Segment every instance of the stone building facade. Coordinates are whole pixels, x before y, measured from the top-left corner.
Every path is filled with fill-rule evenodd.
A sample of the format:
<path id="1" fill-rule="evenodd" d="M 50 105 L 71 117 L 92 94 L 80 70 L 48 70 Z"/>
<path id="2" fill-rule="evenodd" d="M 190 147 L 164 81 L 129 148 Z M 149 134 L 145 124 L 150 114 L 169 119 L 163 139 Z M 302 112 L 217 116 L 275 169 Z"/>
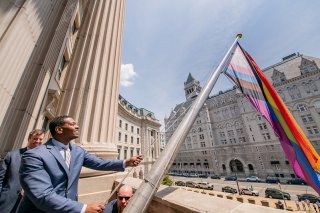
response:
<path id="1" fill-rule="evenodd" d="M 296 177 L 283 152 L 279 141 L 268 122 L 257 112 L 237 89 L 233 88 L 208 98 L 199 114 L 179 152 L 170 170 L 177 173 L 200 174 L 237 175 L 242 176 L 257 175 L 264 178 L 269 175 L 284 178 Z M 282 61 L 263 70 L 265 74 L 272 83 L 300 126 L 315 148 L 319 152 L 320 146 L 320 59 L 302 55 L 298 53 L 285 57 Z M 176 106 L 169 117 L 165 119 L 166 141 L 168 141 L 192 103 L 201 90 L 199 83 L 189 74 L 188 78 L 184 85 L 185 87 L 186 101 Z"/>
<path id="2" fill-rule="evenodd" d="M 63 114 L 71 115 L 78 123 L 80 127 L 80 137 L 74 142 L 99 157 L 118 158 L 117 146 L 114 142 L 115 138 L 118 109 L 119 87 L 122 42 L 124 22 L 125 0 L 12 0 L 10 1 L 0 1 L 0 92 L 0 101 L 1 105 L 0 114 L 0 155 L 4 156 L 8 151 L 26 146 L 28 132 L 35 128 L 47 128 L 49 122 L 53 117 Z M 83 194 L 93 197 L 96 202 L 101 194 L 104 198 L 111 188 L 113 182 L 107 176 L 99 187 L 97 178 L 92 183 L 89 178 L 85 178 L 87 188 L 80 189 L 80 200 Z M 91 171 L 83 171 L 82 176 L 90 175 L 90 177 L 97 175 Z"/>
<path id="3" fill-rule="evenodd" d="M 160 153 L 160 128 L 161 124 L 159 122 L 155 117 L 154 113 L 147 110 L 143 108 L 138 108 L 129 102 L 120 95 L 119 98 L 117 124 L 116 130 L 117 136 L 115 141 L 119 155 L 118 156 L 119 159 L 125 159 L 132 156 L 141 154 L 144 156 L 144 160 L 138 167 L 134 168 L 133 177 L 138 177 L 142 179 L 147 173 L 150 170 L 151 166 L 158 157 Z"/>

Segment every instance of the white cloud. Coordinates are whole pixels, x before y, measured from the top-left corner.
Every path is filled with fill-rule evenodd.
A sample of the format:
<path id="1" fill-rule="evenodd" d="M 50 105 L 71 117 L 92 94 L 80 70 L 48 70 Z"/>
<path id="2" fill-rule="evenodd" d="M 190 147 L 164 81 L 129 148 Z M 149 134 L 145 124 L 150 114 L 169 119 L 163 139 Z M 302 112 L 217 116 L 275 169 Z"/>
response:
<path id="1" fill-rule="evenodd" d="M 135 78 L 137 75 L 137 74 L 134 70 L 133 64 L 123 64 L 121 65 L 121 69 L 120 82 L 121 86 L 128 87 L 132 86 L 134 83 Z"/>

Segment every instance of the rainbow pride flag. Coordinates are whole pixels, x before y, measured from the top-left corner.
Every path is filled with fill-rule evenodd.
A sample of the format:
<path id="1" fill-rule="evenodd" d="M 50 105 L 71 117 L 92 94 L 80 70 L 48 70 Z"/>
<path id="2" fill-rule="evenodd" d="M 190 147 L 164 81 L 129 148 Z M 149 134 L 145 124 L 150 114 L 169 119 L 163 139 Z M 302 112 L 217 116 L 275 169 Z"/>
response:
<path id="1" fill-rule="evenodd" d="M 280 141 L 282 147 L 291 166 L 296 174 L 311 186 L 320 194 L 320 163 L 318 154 L 293 117 L 281 98 L 251 56 L 243 50 L 239 43 L 238 43 L 234 53 L 228 66 L 225 71 L 225 74 L 238 86 L 241 91 L 256 109 L 259 112 L 264 116 L 274 130 Z"/>

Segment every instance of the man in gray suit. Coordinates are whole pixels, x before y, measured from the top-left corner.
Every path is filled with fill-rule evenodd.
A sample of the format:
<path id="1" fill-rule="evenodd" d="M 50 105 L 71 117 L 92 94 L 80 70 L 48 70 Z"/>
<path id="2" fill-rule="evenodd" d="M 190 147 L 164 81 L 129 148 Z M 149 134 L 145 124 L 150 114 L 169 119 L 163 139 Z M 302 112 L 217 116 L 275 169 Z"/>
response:
<path id="1" fill-rule="evenodd" d="M 43 145 L 34 150 L 30 150 L 24 153 L 21 163 L 20 172 L 20 181 L 25 194 L 17 211 L 18 213 L 27 212 L 38 213 L 42 212 L 63 213 L 95 213 L 102 212 L 104 208 L 104 203 L 99 203 L 83 204 L 78 201 L 78 182 L 80 173 L 82 166 L 93 169 L 107 171 L 107 170 L 120 171 L 124 171 L 126 166 L 137 166 L 143 159 L 141 155 L 132 157 L 126 160 L 118 160 L 102 159 L 90 154 L 82 148 L 69 142 L 79 136 L 79 127 L 75 121 L 69 116 L 60 116 L 55 118 L 50 122 L 49 127 L 51 134 L 53 138 L 49 140 Z"/>
<path id="2" fill-rule="evenodd" d="M 18 205 L 22 196 L 22 190 L 19 179 L 19 170 L 21 158 L 22 154 L 28 149 L 32 149 L 42 144 L 43 139 L 45 134 L 42 130 L 36 129 L 29 133 L 27 147 L 12 151 L 7 153 L 4 159 L 0 168 L 0 212 L 13 213 L 15 212 Z"/>

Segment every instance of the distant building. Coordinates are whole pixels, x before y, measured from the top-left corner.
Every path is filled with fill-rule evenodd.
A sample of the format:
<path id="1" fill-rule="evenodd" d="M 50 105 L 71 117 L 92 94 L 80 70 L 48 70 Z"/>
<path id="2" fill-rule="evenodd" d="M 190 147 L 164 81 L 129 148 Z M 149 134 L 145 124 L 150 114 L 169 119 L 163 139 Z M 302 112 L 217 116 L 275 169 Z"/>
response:
<path id="1" fill-rule="evenodd" d="M 134 168 L 133 176 L 136 177 L 143 178 L 144 176 L 149 170 L 154 161 L 158 158 L 160 151 L 160 127 L 161 125 L 157 119 L 155 118 L 154 113 L 142 108 L 138 108 L 130 103 L 120 95 L 119 95 L 117 123 L 117 137 L 115 142 L 117 146 L 118 154 L 119 152 L 118 159 L 125 159 L 137 155 L 142 154 L 144 157 L 144 162 L 140 164 L 137 168 Z"/>
<path id="2" fill-rule="evenodd" d="M 199 173 L 227 175 L 236 173 L 240 176 L 257 175 L 263 177 L 270 175 L 285 178 L 296 177 L 286 158 L 279 141 L 268 123 L 250 104 L 238 90 L 234 88 L 208 98 L 198 116 L 180 150 L 170 170 L 171 172 L 186 173 Z M 320 147 L 320 68 L 320 59 L 298 54 L 292 54 L 276 64 L 264 69 L 265 74 L 273 84 L 300 126 L 319 153 Z M 168 141 L 192 103 L 200 92 L 201 88 L 198 82 L 190 73 L 184 85 L 186 101 L 177 105 L 171 113 L 169 117 L 165 119 L 166 139 Z"/>
<path id="3" fill-rule="evenodd" d="M 165 133 L 164 132 L 160 132 L 160 150 L 162 151 L 165 147 L 166 146 Z"/>

